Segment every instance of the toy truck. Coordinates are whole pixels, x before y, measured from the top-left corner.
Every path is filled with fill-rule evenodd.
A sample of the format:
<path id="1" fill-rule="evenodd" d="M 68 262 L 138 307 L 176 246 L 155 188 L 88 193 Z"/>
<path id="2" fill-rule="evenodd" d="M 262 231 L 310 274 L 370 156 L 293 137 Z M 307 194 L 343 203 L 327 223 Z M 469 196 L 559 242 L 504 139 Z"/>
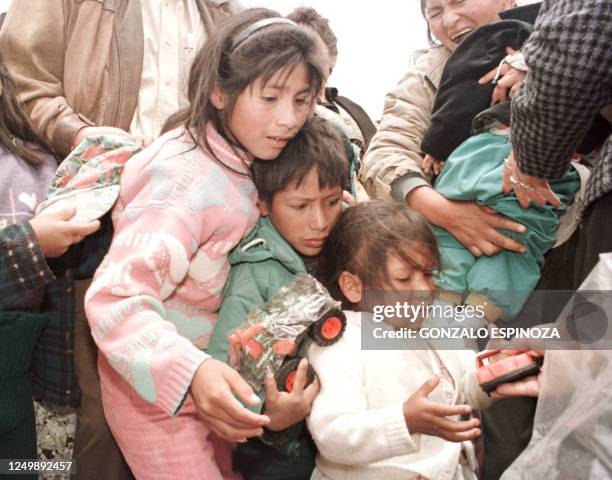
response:
<path id="1" fill-rule="evenodd" d="M 247 316 L 241 325 L 229 335 L 229 350 L 230 364 L 237 370 L 256 392 L 263 391 L 263 380 L 267 371 L 271 371 L 275 378 L 279 391 L 292 392 L 299 362 L 304 357 L 311 342 L 324 346 L 331 345 L 340 339 L 346 327 L 346 319 L 340 307 L 340 302 L 333 300 L 325 288 L 310 275 L 301 273 L 296 275 L 292 281 L 277 292 L 264 304 L 254 308 Z M 308 384 L 314 379 L 314 370 L 308 365 Z"/>

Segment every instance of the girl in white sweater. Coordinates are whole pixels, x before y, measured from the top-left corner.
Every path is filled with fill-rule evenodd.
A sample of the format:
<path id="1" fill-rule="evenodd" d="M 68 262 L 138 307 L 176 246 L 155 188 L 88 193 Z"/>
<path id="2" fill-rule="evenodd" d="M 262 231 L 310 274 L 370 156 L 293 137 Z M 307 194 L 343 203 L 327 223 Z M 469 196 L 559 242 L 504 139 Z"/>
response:
<path id="1" fill-rule="evenodd" d="M 398 204 L 368 202 L 345 210 L 324 246 L 321 278 L 334 297 L 342 300 L 347 313 L 348 325 L 343 337 L 336 344 L 327 347 L 311 346 L 309 360 L 319 376 L 321 390 L 312 407 L 308 425 L 319 451 L 312 479 L 419 479 L 452 480 L 476 478 L 476 463 L 472 441 L 480 435 L 479 419 L 465 419 L 473 410 L 487 408 L 493 400 L 479 388 L 475 373 L 475 353 L 468 350 L 434 350 L 423 340 L 407 340 L 406 348 L 401 350 L 361 350 L 361 316 L 357 311 L 364 310 L 364 292 L 369 291 L 417 291 L 434 293 L 432 273 L 440 264 L 435 238 L 430 228 L 420 215 Z"/>

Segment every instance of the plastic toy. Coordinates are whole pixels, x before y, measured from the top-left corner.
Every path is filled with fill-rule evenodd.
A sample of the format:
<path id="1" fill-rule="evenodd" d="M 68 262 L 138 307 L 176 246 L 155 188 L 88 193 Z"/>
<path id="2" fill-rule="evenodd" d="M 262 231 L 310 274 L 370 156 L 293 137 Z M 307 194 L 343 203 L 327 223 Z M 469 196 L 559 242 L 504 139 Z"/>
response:
<path id="1" fill-rule="evenodd" d="M 292 392 L 299 361 L 306 356 L 308 346 L 313 342 L 322 346 L 331 345 L 340 339 L 346 327 L 346 319 L 340 308 L 340 302 L 333 300 L 325 288 L 310 275 L 300 273 L 289 283 L 272 296 L 266 303 L 255 308 L 249 313 L 242 324 L 232 332 L 228 339 L 230 346 L 229 352 L 230 362 L 257 393 L 263 390 L 263 380 L 266 372 L 270 371 L 274 374 L 279 390 Z M 308 374 L 308 384 L 314 379 L 314 371 L 309 365 Z"/>
<path id="2" fill-rule="evenodd" d="M 527 352 L 512 354 L 500 353 L 502 350 L 490 350 L 479 353 L 476 358 L 477 366 L 477 374 L 478 383 L 485 392 L 489 393 L 493 391 L 500 385 L 510 382 L 517 381 L 522 379 L 539 373 L 542 362 L 541 357 L 535 357 Z"/>

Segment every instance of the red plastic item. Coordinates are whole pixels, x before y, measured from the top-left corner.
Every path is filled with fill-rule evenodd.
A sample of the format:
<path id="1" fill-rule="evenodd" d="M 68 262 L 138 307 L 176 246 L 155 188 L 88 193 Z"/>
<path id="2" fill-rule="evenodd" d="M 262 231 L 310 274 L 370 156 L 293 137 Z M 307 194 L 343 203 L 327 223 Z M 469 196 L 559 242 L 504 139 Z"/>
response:
<path id="1" fill-rule="evenodd" d="M 337 316 L 332 316 L 325 319 L 321 328 L 321 333 L 323 337 L 327 340 L 332 340 L 339 336 L 343 331 L 344 326 L 341 320 Z"/>
<path id="2" fill-rule="evenodd" d="M 479 384 L 484 391 L 488 393 L 496 389 L 499 385 L 510 382 L 516 381 L 538 373 L 540 369 L 541 360 L 525 352 L 508 355 L 500 352 L 502 350 L 490 350 L 479 353 L 476 358 L 477 366 L 477 379 Z"/>

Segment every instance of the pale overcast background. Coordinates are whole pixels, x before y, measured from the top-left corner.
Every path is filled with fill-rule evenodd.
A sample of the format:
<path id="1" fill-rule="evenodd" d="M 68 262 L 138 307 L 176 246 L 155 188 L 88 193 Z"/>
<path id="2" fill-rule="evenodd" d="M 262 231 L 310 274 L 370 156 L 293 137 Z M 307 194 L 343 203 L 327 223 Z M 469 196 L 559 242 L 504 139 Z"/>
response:
<path id="1" fill-rule="evenodd" d="M 329 85 L 338 88 L 341 94 L 360 104 L 376 122 L 382 114 L 385 93 L 395 86 L 405 72 L 409 69 L 412 55 L 416 50 L 427 47 L 426 24 L 421 15 L 419 0 L 384 0 L 372 1 L 356 0 L 349 2 L 338 0 L 240 0 L 243 5 L 252 7 L 261 6 L 271 8 L 285 15 L 298 6 L 310 6 L 329 19 L 330 25 L 338 39 L 338 59 L 336 67 L 329 81 Z M 0 0 L 0 11 L 6 10 L 12 0 Z M 518 3 L 529 3 L 534 0 L 523 0 Z"/>

